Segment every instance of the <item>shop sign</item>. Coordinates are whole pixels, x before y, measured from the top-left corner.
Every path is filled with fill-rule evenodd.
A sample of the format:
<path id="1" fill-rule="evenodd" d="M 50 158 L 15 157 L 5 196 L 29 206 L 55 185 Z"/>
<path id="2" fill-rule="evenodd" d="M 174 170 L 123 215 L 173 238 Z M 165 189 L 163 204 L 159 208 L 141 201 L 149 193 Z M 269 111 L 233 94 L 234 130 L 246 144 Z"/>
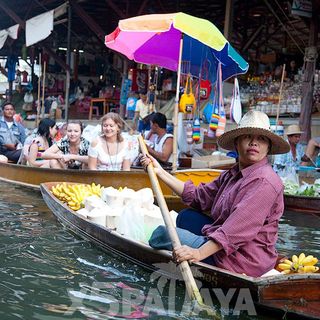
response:
<path id="1" fill-rule="evenodd" d="M 132 72 L 132 91 L 147 91 L 148 87 L 148 70 L 144 69 L 133 69 Z"/>
<path id="2" fill-rule="evenodd" d="M 312 1 L 310 0 L 293 0 L 291 12 L 293 13 L 291 14 L 307 17 L 312 17 Z"/>
<path id="3" fill-rule="evenodd" d="M 120 99 L 120 104 L 125 105 L 126 105 L 129 92 L 131 87 L 132 81 L 128 79 L 125 79 L 121 88 Z"/>

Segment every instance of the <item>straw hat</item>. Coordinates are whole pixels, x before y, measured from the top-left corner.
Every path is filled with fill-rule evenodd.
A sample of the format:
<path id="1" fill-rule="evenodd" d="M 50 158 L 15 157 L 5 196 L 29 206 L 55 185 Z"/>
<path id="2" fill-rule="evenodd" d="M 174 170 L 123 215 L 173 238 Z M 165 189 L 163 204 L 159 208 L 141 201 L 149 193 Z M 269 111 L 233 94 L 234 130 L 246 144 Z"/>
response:
<path id="1" fill-rule="evenodd" d="M 287 136 L 297 134 L 301 134 L 304 132 L 300 129 L 299 125 L 293 124 L 294 125 L 289 125 L 286 129 L 286 134 Z"/>
<path id="2" fill-rule="evenodd" d="M 288 143 L 282 138 L 271 131 L 270 126 L 270 122 L 268 116 L 264 113 L 259 111 L 251 110 L 244 115 L 240 121 L 238 127 L 225 133 L 218 138 L 218 142 L 219 146 L 227 150 L 235 150 L 235 139 L 242 135 L 249 134 L 262 135 L 268 138 L 271 142 L 271 148 L 268 154 L 279 154 L 286 153 L 290 151 L 290 147 Z"/>

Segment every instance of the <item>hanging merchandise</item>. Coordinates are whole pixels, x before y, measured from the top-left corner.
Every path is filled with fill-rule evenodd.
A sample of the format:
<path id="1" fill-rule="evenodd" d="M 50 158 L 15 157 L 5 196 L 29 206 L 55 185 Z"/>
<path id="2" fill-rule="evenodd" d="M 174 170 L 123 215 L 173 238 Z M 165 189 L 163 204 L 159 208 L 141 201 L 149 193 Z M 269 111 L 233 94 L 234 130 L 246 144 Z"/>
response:
<path id="1" fill-rule="evenodd" d="M 230 111 L 230 119 L 238 124 L 239 124 L 240 120 L 242 116 L 242 109 L 240 96 L 238 80 L 239 79 L 235 78 L 234 81 L 233 95 L 231 100 Z"/>
<path id="2" fill-rule="evenodd" d="M 208 99 L 210 95 L 211 89 L 211 83 L 209 79 L 209 69 L 208 64 L 209 66 L 209 60 L 206 60 L 204 64 L 203 65 L 201 72 L 200 89 L 200 99 Z"/>
<path id="3" fill-rule="evenodd" d="M 213 104 L 211 117 L 209 125 L 208 134 L 209 137 L 213 137 L 216 136 L 216 132 L 218 128 L 218 124 L 220 120 L 220 115 L 219 115 L 221 100 L 222 91 L 221 89 L 222 85 L 221 70 L 221 65 L 220 62 L 217 68 L 217 73 L 215 87 L 215 92 L 212 92 L 213 100 Z"/>
<path id="4" fill-rule="evenodd" d="M 200 94 L 201 78 L 201 72 L 200 70 L 199 79 L 199 80 L 196 87 L 196 92 L 195 92 L 197 100 L 196 103 L 197 103 L 194 115 L 194 119 L 192 129 L 193 127 L 193 133 L 192 137 L 194 142 L 196 143 L 200 143 L 201 134 L 200 132 L 201 128 L 200 123 L 200 98 L 201 92 Z"/>
<path id="5" fill-rule="evenodd" d="M 193 123 L 193 132 L 192 137 L 194 142 L 198 143 L 200 140 L 200 122 L 199 118 L 195 118 L 194 122 Z"/>
<path id="6" fill-rule="evenodd" d="M 218 68 L 218 75 L 217 79 L 219 91 L 219 117 L 220 115 L 216 132 L 216 137 L 218 137 L 222 135 L 224 133 L 226 124 L 226 117 L 224 107 L 223 95 L 223 91 L 222 87 L 223 85 L 222 78 L 221 63 L 219 63 Z"/>
<path id="7" fill-rule="evenodd" d="M 192 75 L 188 74 L 185 88 L 184 92 L 181 96 L 179 104 L 179 108 L 180 112 L 187 113 L 192 113 L 196 105 L 195 97 L 192 91 L 191 76 Z"/>
<path id="8" fill-rule="evenodd" d="M 217 128 L 216 131 L 216 137 L 218 137 L 222 135 L 225 131 L 226 121 L 226 117 L 225 112 L 223 107 L 222 106 L 220 113 L 220 115 Z"/>
<path id="9" fill-rule="evenodd" d="M 214 137 L 215 135 L 215 133 L 218 127 L 219 117 L 220 119 L 219 113 L 218 115 L 217 111 L 214 111 L 211 116 L 210 124 L 209 125 L 208 136 L 210 137 Z"/>
<path id="10" fill-rule="evenodd" d="M 189 122 L 188 121 L 186 129 L 187 141 L 188 144 L 192 144 L 193 142 L 193 133 L 192 124 Z"/>

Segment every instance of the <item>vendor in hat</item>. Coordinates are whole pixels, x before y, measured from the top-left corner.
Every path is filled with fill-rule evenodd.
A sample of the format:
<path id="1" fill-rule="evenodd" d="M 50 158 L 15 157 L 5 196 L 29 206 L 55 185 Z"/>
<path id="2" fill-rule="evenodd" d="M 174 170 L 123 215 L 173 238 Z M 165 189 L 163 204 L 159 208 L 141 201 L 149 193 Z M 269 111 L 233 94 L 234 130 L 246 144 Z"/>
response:
<path id="1" fill-rule="evenodd" d="M 293 124 L 288 126 L 285 132 L 287 137 L 287 141 L 290 146 L 290 150 L 288 153 L 276 155 L 274 161 L 273 167 L 275 171 L 279 173 L 283 168 L 290 166 L 296 171 L 298 171 L 300 166 L 301 160 L 304 154 L 304 147 L 299 143 L 303 132 L 297 124 Z"/>
<path id="2" fill-rule="evenodd" d="M 232 150 L 236 149 L 240 160 L 229 170 L 224 172 L 215 180 L 206 184 L 200 184 L 197 188 L 190 180 L 184 183 L 165 171 L 153 157 L 142 157 L 141 162 L 145 167 L 152 161 L 156 173 L 182 200 L 189 208 L 182 210 L 176 220 L 177 230 L 182 246 L 174 250 L 173 256 L 177 263 L 187 260 L 191 262 L 202 261 L 228 270 L 253 276 L 260 276 L 274 268 L 278 256 L 275 246 L 277 239 L 279 220 L 283 213 L 284 208 L 283 195 L 283 184 L 268 162 L 268 155 L 287 153 L 290 149 L 289 144 L 282 138 L 271 131 L 269 119 L 265 113 L 258 111 L 250 111 L 244 115 L 236 129 L 226 132 L 218 138 L 218 143 L 223 149 Z M 153 248 L 172 250 L 172 245 L 165 227 L 160 225 L 152 234 L 149 243 Z M 210 210 L 210 216 L 203 213 Z"/>

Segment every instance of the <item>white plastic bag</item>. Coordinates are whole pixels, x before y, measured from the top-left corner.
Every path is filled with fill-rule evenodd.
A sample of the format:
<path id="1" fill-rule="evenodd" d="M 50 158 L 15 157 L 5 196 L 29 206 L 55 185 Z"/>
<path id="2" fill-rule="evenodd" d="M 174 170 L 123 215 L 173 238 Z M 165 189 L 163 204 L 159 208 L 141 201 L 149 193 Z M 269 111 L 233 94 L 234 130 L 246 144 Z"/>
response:
<path id="1" fill-rule="evenodd" d="M 242 115 L 242 109 L 240 96 L 238 80 L 239 79 L 235 78 L 234 81 L 233 95 L 231 100 L 230 111 L 230 119 L 234 121 L 238 124 L 240 122 Z"/>
<path id="2" fill-rule="evenodd" d="M 129 205 L 125 206 L 121 216 L 117 217 L 117 231 L 122 234 L 130 238 L 135 240 L 140 241 L 147 243 L 147 241 L 144 229 L 144 219 L 145 209 L 136 206 Z"/>

